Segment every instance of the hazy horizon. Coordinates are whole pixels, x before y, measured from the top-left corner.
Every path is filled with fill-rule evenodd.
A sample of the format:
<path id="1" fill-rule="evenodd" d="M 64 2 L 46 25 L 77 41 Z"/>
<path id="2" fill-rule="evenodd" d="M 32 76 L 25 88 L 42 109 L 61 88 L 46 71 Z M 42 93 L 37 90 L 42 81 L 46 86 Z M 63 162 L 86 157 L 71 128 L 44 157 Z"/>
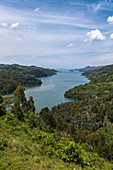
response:
<path id="1" fill-rule="evenodd" d="M 102 67 L 107 65 L 85 65 L 81 67 L 58 67 L 60 68 L 56 67 L 52 67 L 40 66 L 35 64 L 31 65 L 33 64 L 25 64 L 11 63 L 2 63 L 0 64 L 7 65 L 16 65 L 29 66 L 34 66 L 43 68 L 52 69 L 56 69 L 58 71 L 62 70 L 60 71 L 64 70 L 62 69 L 67 70 L 79 69 L 84 68 L 89 66 L 92 67 L 98 67 L 102 66 Z"/>

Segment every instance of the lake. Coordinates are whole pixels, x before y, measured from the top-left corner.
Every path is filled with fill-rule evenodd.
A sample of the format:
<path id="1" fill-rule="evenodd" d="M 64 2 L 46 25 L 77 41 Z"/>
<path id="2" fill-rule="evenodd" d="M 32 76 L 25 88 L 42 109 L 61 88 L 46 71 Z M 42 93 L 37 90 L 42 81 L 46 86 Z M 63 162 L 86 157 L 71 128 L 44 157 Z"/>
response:
<path id="1" fill-rule="evenodd" d="M 42 82 L 42 85 L 40 86 L 32 87 L 28 88 L 25 90 L 25 94 L 27 99 L 30 97 L 28 96 L 33 96 L 35 102 L 36 112 L 39 112 L 42 108 L 47 107 L 50 109 L 56 105 L 60 104 L 61 103 L 72 101 L 72 100 L 65 98 L 64 95 L 65 91 L 69 90 L 69 89 L 82 84 L 88 83 L 89 81 L 86 77 L 82 76 L 80 72 L 76 71 L 73 71 L 63 70 L 59 72 L 56 75 L 48 77 L 41 78 Z"/>

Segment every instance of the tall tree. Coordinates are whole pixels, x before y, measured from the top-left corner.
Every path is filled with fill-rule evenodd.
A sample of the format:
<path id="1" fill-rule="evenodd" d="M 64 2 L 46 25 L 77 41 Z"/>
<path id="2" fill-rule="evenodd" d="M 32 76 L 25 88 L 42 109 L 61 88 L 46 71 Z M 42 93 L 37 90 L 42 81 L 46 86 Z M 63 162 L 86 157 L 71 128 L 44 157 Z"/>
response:
<path id="1" fill-rule="evenodd" d="M 17 116 L 19 120 L 22 120 L 24 116 L 23 111 L 23 109 L 26 103 L 26 99 L 24 91 L 24 88 L 22 86 L 18 86 L 14 92 L 14 100 L 13 111 Z"/>
<path id="2" fill-rule="evenodd" d="M 23 109 L 24 114 L 31 113 L 35 113 L 35 108 L 34 101 L 32 96 L 30 96 L 28 101 L 27 99 Z"/>
<path id="3" fill-rule="evenodd" d="M 18 86 L 14 92 L 14 102 L 16 98 L 17 99 L 18 99 L 19 102 L 22 107 L 25 103 L 26 101 L 25 93 L 24 92 L 24 88 L 22 86 Z"/>
<path id="4" fill-rule="evenodd" d="M 23 120 L 24 116 L 29 113 L 35 113 L 35 109 L 33 97 L 31 95 L 29 99 L 30 100 L 26 100 L 25 94 L 24 92 L 24 88 L 22 86 L 18 86 L 15 91 L 14 94 L 14 100 L 13 111 L 17 116 L 19 120 Z"/>

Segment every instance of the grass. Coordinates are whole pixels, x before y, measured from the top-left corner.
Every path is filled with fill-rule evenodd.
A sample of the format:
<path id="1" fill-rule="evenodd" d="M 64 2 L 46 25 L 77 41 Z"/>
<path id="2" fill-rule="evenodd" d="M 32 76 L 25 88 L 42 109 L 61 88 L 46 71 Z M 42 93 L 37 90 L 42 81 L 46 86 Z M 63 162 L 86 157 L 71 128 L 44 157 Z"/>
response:
<path id="1" fill-rule="evenodd" d="M 0 124 L 0 170 L 32 170 L 30 169 L 34 170 L 38 169 L 39 170 L 50 170 L 48 169 L 57 170 L 66 170 L 70 169 L 70 170 L 75 168 L 76 170 L 76 165 L 72 163 L 71 164 L 67 163 L 66 163 L 60 159 L 56 158 L 57 157 L 49 158 L 46 154 L 46 152 L 44 155 L 40 154 L 40 144 L 36 144 L 38 143 L 32 141 L 30 132 L 31 133 L 32 133 L 31 130 L 28 130 L 28 127 L 24 127 L 24 125 L 16 125 L 15 127 L 3 122 L 1 119 Z M 35 130 L 35 134 L 37 132 L 38 134 L 38 130 Z"/>
<path id="2" fill-rule="evenodd" d="M 43 131 L 38 128 L 30 129 L 27 123 L 21 122 L 16 119 L 8 120 L 4 117 L 0 119 L 0 170 L 51 170 L 82 170 L 81 166 L 73 162 L 64 162 L 62 159 L 58 158 L 55 154 L 51 155 L 52 144 L 54 144 L 54 141 L 52 141 L 52 135 L 54 134 L 48 133 Z M 84 170 L 99 170 L 98 166 L 96 167 L 84 167 Z M 113 165 L 108 163 L 105 167 L 110 167 L 109 170 L 111 170 Z M 46 139 L 46 143 L 44 145 L 44 139 Z M 46 150 L 47 151 L 49 152 L 47 154 Z M 60 143 L 60 145 L 62 144 L 64 143 Z M 51 144 L 48 143 L 50 142 Z"/>

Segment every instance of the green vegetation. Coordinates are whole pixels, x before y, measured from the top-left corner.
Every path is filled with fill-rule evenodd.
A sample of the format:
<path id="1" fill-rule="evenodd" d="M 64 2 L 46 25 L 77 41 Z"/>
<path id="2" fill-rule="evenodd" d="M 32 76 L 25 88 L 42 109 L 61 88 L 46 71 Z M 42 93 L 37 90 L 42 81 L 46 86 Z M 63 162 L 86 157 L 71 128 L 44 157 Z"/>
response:
<path id="1" fill-rule="evenodd" d="M 83 166 L 85 170 L 90 169 L 112 169 L 112 164 L 106 161 L 102 158 L 95 152 L 90 149 L 87 151 L 89 146 L 80 144 L 73 141 L 66 137 L 61 137 L 61 134 L 45 132 L 41 130 L 38 127 L 34 128 L 30 128 L 28 123 L 26 122 L 30 119 L 28 117 L 25 122 L 21 122 L 16 119 L 13 114 L 11 115 L 12 114 L 2 117 L 2 120 L 0 120 L 0 155 L 1 153 L 0 162 L 0 169 L 19 169 L 17 170 L 24 169 L 34 169 L 32 170 L 39 169 L 55 169 L 53 170 L 60 169 L 68 169 L 72 170 L 77 169 L 82 169 Z M 39 120 L 38 116 L 34 115 L 35 119 Z M 37 126 L 39 125 L 37 122 Z M 10 117 L 10 122 L 9 120 Z"/>
<path id="2" fill-rule="evenodd" d="M 87 71 L 84 73 L 82 74 L 84 75 L 90 79 L 91 81 L 91 82 L 85 85 L 82 85 L 75 87 L 74 88 L 67 91 L 64 96 L 70 98 L 77 100 L 81 100 L 90 99 L 92 98 L 95 99 L 99 97 L 103 97 L 110 94 L 113 94 L 113 65 L 109 65 L 111 66 L 106 66 L 98 69 Z"/>
<path id="3" fill-rule="evenodd" d="M 17 86 L 21 85 L 26 86 L 33 86 L 40 85 L 42 83 L 39 77 L 50 76 L 56 74 L 56 70 L 50 69 L 46 69 L 34 66 L 24 66 L 15 64 L 11 65 L 5 65 L 1 64 L 0 67 L 0 92 L 2 95 L 11 94 L 15 90 Z"/>
<path id="4" fill-rule="evenodd" d="M 109 82 L 113 82 L 113 65 L 108 65 L 110 66 L 105 66 L 99 69 L 94 70 L 83 73 L 83 75 L 87 76 L 91 81 L 91 82 L 96 83 Z"/>
<path id="5" fill-rule="evenodd" d="M 109 94 L 109 97 L 104 97 L 102 101 L 97 100 L 95 104 L 93 100 L 89 101 L 73 102 L 63 104 L 56 106 L 50 111 L 47 107 L 42 109 L 39 114 L 35 114 L 35 108 L 33 99 L 31 96 L 27 101 L 24 93 L 24 89 L 22 86 L 18 86 L 14 93 L 14 99 L 3 102 L 2 96 L 0 99 L 1 103 L 0 130 L 0 169 L 66 169 L 79 169 L 92 170 L 107 169 L 112 170 L 113 166 L 113 131 L 112 127 L 113 119 L 113 114 L 108 113 L 112 110 L 113 96 Z M 107 109 L 108 112 L 104 112 Z"/>
<path id="6" fill-rule="evenodd" d="M 93 82 L 83 85 L 78 86 L 71 89 L 64 93 L 66 94 L 64 96 L 72 99 L 79 100 L 84 100 L 88 99 L 90 100 L 91 98 L 95 99 L 99 97 L 103 97 L 109 94 L 113 94 L 113 82 L 97 83 L 91 83 Z"/>
<path id="7" fill-rule="evenodd" d="M 2 96 L 0 96 L 0 165 L 0 169 L 34 169 L 55 169 L 83 170 L 112 170 L 113 168 L 113 95 L 112 91 L 113 87 L 113 82 L 106 81 L 109 79 L 110 67 L 112 73 L 112 67 L 107 66 L 108 72 L 106 71 L 107 76 L 104 81 L 100 80 L 99 77 L 103 77 L 104 67 L 98 70 L 98 74 L 94 75 L 93 71 L 91 71 L 91 75 L 92 79 L 90 83 L 76 87 L 65 93 L 70 97 L 79 101 L 60 104 L 54 107 L 50 110 L 46 107 L 41 110 L 39 114 L 35 114 L 35 108 L 33 98 L 31 97 L 27 100 L 24 93 L 24 89 L 21 85 L 17 87 L 14 93 L 14 99 L 5 101 L 3 102 Z M 90 77 L 89 72 L 85 73 Z M 93 77 L 95 77 L 95 82 Z"/>

